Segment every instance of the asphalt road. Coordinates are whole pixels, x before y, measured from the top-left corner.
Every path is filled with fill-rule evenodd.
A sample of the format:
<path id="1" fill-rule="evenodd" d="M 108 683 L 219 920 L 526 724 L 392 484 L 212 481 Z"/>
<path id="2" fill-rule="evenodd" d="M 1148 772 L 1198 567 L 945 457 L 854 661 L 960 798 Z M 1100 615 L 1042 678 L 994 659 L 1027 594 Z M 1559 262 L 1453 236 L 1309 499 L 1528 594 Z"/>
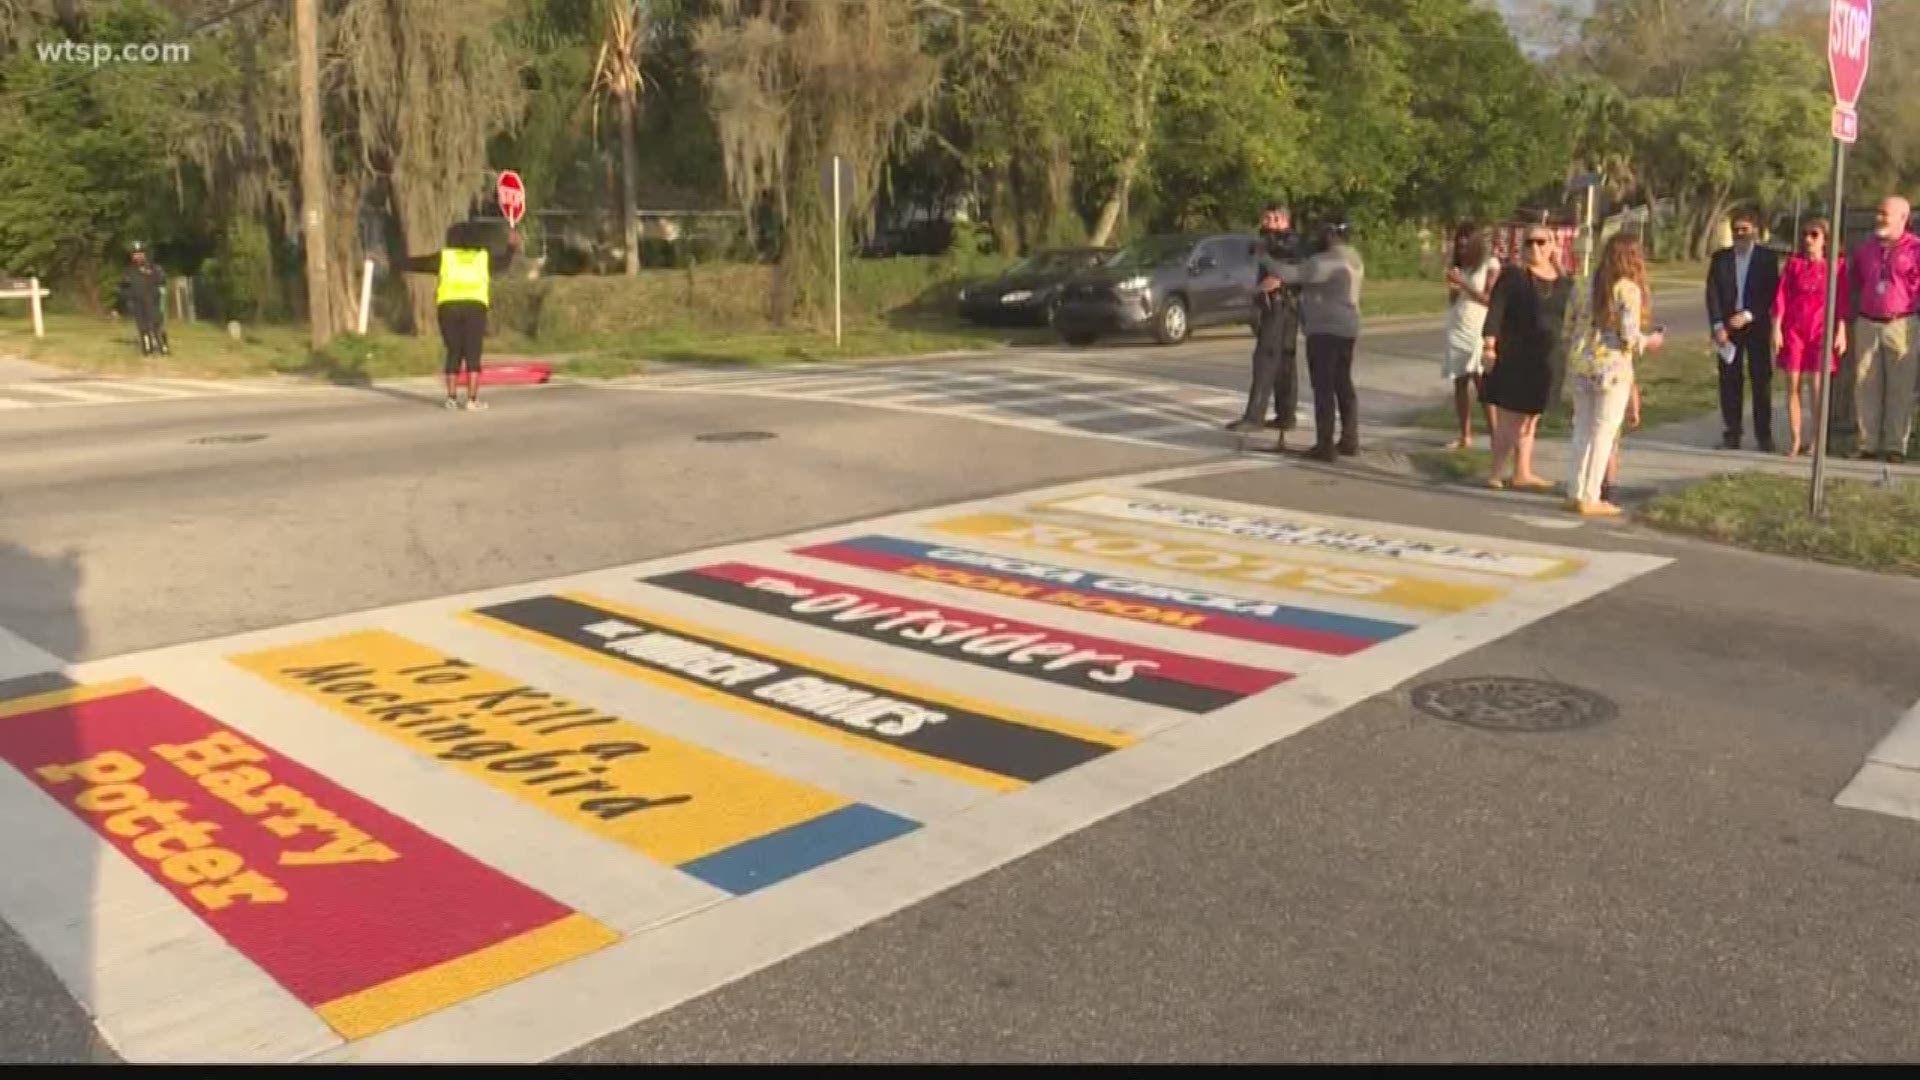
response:
<path id="1" fill-rule="evenodd" d="M 1514 496 L 1434 491 L 1349 464 L 1322 469 L 1292 463 L 1173 485 L 1177 491 L 1377 521 L 1672 558 L 1672 564 L 1442 666 L 1286 740 L 897 914 L 574 1052 L 577 1061 L 1901 1060 L 1920 1053 L 1910 1002 L 1920 969 L 1920 853 L 1911 822 L 1835 808 L 1831 801 L 1920 688 L 1920 584 L 1725 550 L 1608 525 L 1545 530 Z M 689 393 L 665 396 L 565 387 L 498 393 L 487 415 L 444 414 L 431 399 L 383 390 L 15 412 L 0 422 L 0 626 L 67 660 L 83 660 L 1081 478 L 1208 460 L 1217 450 L 1134 445 L 843 404 Z M 1441 721 L 1412 708 L 1412 685 L 1490 674 L 1548 680 L 1603 695 L 1618 711 L 1595 727 L 1555 732 L 1489 731 Z M 0 1059 L 57 1062 L 109 1056 L 45 965 L 9 931 L 0 930 Z M 1229 381 L 1246 340 L 1047 362 Z M 1424 364 L 1430 331 L 1369 335 L 1377 356 Z M 695 435 L 746 428 L 777 433 L 770 441 L 708 444 Z"/>

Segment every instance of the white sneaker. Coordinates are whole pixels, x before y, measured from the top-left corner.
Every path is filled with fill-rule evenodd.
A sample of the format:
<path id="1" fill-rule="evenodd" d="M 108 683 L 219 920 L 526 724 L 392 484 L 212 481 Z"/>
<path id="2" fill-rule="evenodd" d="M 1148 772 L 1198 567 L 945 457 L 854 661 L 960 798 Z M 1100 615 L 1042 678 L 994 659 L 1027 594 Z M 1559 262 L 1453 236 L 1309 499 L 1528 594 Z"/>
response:
<path id="1" fill-rule="evenodd" d="M 476 399 L 469 399 L 465 407 L 469 411 L 481 411 L 488 409 L 488 404 L 484 401 Z"/>
<path id="2" fill-rule="evenodd" d="M 461 408 L 460 403 L 457 398 L 449 396 L 444 400 L 444 408 L 448 410 L 457 410 Z"/>

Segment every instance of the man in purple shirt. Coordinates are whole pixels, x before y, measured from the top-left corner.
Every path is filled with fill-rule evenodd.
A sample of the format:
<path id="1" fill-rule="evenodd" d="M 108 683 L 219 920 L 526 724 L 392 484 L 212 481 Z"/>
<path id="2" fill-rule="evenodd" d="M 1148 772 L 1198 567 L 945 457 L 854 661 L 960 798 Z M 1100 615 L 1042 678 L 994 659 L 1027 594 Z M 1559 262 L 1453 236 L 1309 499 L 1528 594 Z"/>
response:
<path id="1" fill-rule="evenodd" d="M 1885 199 L 1878 208 L 1874 236 L 1859 243 L 1847 261 L 1848 284 L 1856 294 L 1854 343 L 1856 416 L 1859 436 L 1858 457 L 1863 460 L 1879 458 L 1896 463 L 1904 461 L 1904 450 L 1912 428 L 1916 388 L 1916 369 L 1920 367 L 1920 335 L 1916 335 L 1916 309 L 1920 307 L 1920 240 L 1906 231 L 1912 208 L 1906 199 L 1896 196 Z"/>

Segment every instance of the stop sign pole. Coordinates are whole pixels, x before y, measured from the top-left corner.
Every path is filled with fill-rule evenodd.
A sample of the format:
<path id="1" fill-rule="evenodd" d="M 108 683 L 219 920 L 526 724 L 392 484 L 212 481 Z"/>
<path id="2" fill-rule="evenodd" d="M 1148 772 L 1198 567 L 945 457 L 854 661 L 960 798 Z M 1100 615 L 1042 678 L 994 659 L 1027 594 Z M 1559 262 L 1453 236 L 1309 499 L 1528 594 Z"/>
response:
<path id="1" fill-rule="evenodd" d="M 1826 252 L 1827 270 L 1824 330 L 1816 383 L 1817 431 L 1810 480 L 1809 515 L 1816 518 L 1823 514 L 1825 465 L 1830 426 L 1829 385 L 1835 335 L 1839 283 L 1838 276 L 1844 218 L 1844 174 L 1847 146 L 1858 138 L 1857 102 L 1869 67 L 1873 0 L 1830 0 L 1828 58 L 1835 100 L 1831 132 L 1834 140 L 1832 213 Z"/>

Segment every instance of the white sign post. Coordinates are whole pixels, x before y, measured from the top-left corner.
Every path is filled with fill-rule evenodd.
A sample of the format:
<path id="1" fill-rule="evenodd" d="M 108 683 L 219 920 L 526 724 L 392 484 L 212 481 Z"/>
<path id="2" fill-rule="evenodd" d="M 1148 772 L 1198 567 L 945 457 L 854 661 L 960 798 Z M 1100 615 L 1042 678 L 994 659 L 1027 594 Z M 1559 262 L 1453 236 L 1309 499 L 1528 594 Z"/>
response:
<path id="1" fill-rule="evenodd" d="M 375 264 L 373 259 L 369 258 L 364 261 L 363 278 L 358 319 L 358 332 L 362 337 L 368 333 L 370 322 L 370 307 L 372 295 L 372 287 Z"/>
<path id="2" fill-rule="evenodd" d="M 836 347 L 842 343 L 842 318 L 841 253 L 844 209 L 853 189 L 852 169 L 836 153 L 824 171 L 823 188 L 832 206 L 834 297 L 834 338 Z"/>
<path id="3" fill-rule="evenodd" d="M 840 159 L 837 154 L 833 160 L 833 182 L 831 196 L 834 208 L 833 223 L 834 291 L 834 331 L 836 349 L 842 344 L 842 293 L 841 270 L 841 188 Z"/>
<path id="4" fill-rule="evenodd" d="M 1832 214 L 1826 254 L 1827 269 L 1826 302 L 1822 348 L 1816 370 L 1817 431 L 1810 480 L 1809 515 L 1818 518 L 1823 511 L 1825 461 L 1830 428 L 1829 377 L 1835 334 L 1839 282 L 1837 268 L 1841 253 L 1844 200 L 1843 188 L 1846 147 L 1858 138 L 1857 102 L 1869 67 L 1873 0 L 1830 0 L 1828 58 L 1835 103 L 1830 131 L 1834 139 Z"/>
<path id="5" fill-rule="evenodd" d="M 38 277 L 34 276 L 26 279 L 0 280 L 0 299 L 29 299 L 34 336 L 38 338 L 44 338 L 44 321 L 42 299 L 46 296 L 50 295 L 50 291 L 42 289 Z"/>

